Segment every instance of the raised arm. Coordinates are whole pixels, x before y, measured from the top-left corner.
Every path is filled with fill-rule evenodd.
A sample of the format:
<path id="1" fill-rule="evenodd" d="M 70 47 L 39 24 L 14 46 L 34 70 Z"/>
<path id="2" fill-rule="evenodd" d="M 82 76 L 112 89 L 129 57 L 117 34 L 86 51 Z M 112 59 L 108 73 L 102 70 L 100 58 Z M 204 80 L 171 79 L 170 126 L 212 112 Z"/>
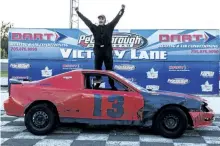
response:
<path id="1" fill-rule="evenodd" d="M 122 5 L 122 7 L 118 14 L 117 15 L 109 24 L 113 29 L 114 29 L 117 24 L 122 16 L 123 16 L 125 7 L 125 5 Z"/>
<path id="2" fill-rule="evenodd" d="M 87 18 L 81 13 L 79 11 L 77 7 L 76 9 L 75 9 L 78 15 L 82 20 L 90 29 L 91 30 L 93 30 L 94 26 L 94 24 Z"/>

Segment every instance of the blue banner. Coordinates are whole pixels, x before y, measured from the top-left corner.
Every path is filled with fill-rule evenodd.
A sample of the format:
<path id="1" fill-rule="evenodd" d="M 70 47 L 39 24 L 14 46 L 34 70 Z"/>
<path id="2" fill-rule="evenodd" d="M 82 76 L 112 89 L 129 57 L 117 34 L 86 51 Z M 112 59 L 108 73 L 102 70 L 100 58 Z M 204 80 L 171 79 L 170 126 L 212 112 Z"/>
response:
<path id="1" fill-rule="evenodd" d="M 124 76 L 130 80 L 148 89 L 159 90 L 165 90 L 179 92 L 198 94 L 218 94 L 219 85 L 218 81 L 219 75 L 219 62 L 209 62 L 140 62 L 126 63 L 122 63 L 114 62 L 114 70 L 118 73 Z M 37 80 L 59 74 L 68 71 L 76 69 L 94 69 L 93 62 L 66 61 L 48 60 L 11 60 L 9 66 L 9 78 Z"/>
<path id="2" fill-rule="evenodd" d="M 219 94 L 219 79 L 220 74 L 219 65 L 219 30 L 132 30 L 115 30 L 112 41 L 114 57 L 114 70 L 118 73 L 124 76 L 130 80 L 148 89 L 159 90 L 164 90 L 187 93 L 198 94 Z M 57 74 L 76 69 L 94 69 L 94 55 L 93 53 L 94 39 L 90 31 L 86 29 L 81 30 L 73 29 L 10 29 L 9 34 L 9 78 L 38 80 L 49 77 Z"/>
<path id="3" fill-rule="evenodd" d="M 134 30 L 130 30 L 115 30 L 112 40 L 112 44 L 114 49 L 114 59 L 121 61 L 170 61 L 219 61 L 219 30 Z M 89 30 L 65 29 L 10 29 L 9 34 L 9 59 L 45 59 L 68 60 L 92 60 L 94 56 L 93 52 L 94 40 L 93 36 Z"/>

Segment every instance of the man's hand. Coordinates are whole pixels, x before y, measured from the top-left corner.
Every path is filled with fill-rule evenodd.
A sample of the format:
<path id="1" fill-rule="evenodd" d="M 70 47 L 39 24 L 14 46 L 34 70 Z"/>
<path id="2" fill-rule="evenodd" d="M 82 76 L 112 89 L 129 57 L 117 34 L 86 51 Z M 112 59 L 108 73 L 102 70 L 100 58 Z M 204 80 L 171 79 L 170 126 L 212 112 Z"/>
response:
<path id="1" fill-rule="evenodd" d="M 75 9 L 76 12 L 80 10 L 79 9 L 77 6 Z"/>
<path id="2" fill-rule="evenodd" d="M 125 5 L 123 3 L 121 7 L 123 8 L 121 9 L 125 9 Z"/>

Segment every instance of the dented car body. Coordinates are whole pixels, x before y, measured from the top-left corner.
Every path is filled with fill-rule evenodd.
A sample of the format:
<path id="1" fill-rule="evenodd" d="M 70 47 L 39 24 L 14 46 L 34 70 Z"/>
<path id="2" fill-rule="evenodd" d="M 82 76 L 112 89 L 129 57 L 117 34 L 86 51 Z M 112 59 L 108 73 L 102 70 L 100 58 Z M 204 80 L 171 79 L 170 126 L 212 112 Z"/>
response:
<path id="1" fill-rule="evenodd" d="M 83 123 L 95 125 L 106 125 L 110 124 L 115 125 L 130 125 L 145 127 L 154 127 L 155 124 L 157 128 L 163 125 L 167 125 L 168 128 L 180 124 L 181 118 L 186 119 L 186 124 L 196 128 L 198 127 L 211 125 L 213 121 L 214 115 L 213 111 L 208 106 L 207 102 L 203 99 L 197 96 L 173 92 L 163 91 L 151 91 L 139 86 L 118 74 L 112 71 L 84 70 L 75 70 L 37 81 L 23 81 L 11 80 L 9 91 L 10 95 L 8 99 L 4 103 L 4 107 L 7 115 L 14 116 L 26 117 L 33 107 L 39 104 L 49 104 L 48 108 L 53 107 L 53 112 L 57 117 L 58 121 L 62 123 Z M 93 88 L 92 83 L 88 76 L 102 75 L 110 77 L 121 84 L 124 90 L 115 90 L 100 88 Z M 161 125 L 157 125 L 158 119 L 161 115 L 162 112 L 169 113 L 164 119 L 168 118 Z M 182 117 L 172 116 L 172 113 L 177 113 L 178 110 L 183 115 Z M 179 137 L 184 132 L 179 132 L 181 133 L 170 136 L 161 134 L 166 137 Z M 41 121 L 46 119 L 45 116 L 39 115 Z M 34 123 L 36 121 L 30 121 L 27 117 L 26 121 Z M 33 130 L 28 130 L 35 134 L 38 132 L 33 132 Z M 39 132 L 42 134 L 47 132 Z M 34 111 L 32 115 L 34 117 Z"/>

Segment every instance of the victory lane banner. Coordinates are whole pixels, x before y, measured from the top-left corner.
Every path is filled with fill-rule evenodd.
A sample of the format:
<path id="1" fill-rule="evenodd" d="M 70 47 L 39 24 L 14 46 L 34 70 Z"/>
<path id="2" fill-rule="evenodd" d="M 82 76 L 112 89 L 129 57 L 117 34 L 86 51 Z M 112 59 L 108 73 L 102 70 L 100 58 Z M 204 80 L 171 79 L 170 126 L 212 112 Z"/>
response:
<path id="1" fill-rule="evenodd" d="M 130 30 L 115 30 L 113 35 L 112 42 L 114 57 L 115 60 L 138 61 L 219 61 L 219 50 L 218 46 L 219 38 L 219 30 L 134 30 Z M 48 59 L 71 60 L 90 60 L 94 59 L 93 47 L 94 45 L 94 37 L 88 29 L 83 30 L 73 29 L 9 29 L 9 59 Z"/>
<path id="2" fill-rule="evenodd" d="M 112 42 L 114 57 L 114 70 L 132 81 L 148 89 L 157 90 L 164 90 L 195 94 L 219 94 L 219 30 L 115 30 L 113 35 Z M 76 69 L 94 69 L 94 64 L 93 62 L 94 58 L 93 50 L 94 44 L 94 39 L 90 31 L 86 29 L 81 30 L 75 29 L 10 29 L 9 34 L 9 78 L 37 80 L 49 77 L 57 74 Z M 106 86 L 104 83 L 102 86 Z"/>

